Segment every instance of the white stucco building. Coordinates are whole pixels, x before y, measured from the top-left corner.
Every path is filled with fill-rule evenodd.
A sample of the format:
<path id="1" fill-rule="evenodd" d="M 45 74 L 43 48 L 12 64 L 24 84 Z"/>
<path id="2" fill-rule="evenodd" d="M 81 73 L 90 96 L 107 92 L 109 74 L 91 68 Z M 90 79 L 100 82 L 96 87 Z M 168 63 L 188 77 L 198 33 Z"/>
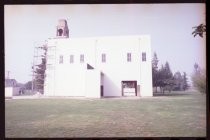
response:
<path id="1" fill-rule="evenodd" d="M 92 97 L 96 98 L 112 96 L 153 96 L 152 87 L 152 76 L 150 36 L 146 35 L 124 36 L 95 37 L 87 38 L 69 38 L 69 32 L 66 20 L 59 20 L 57 28 L 57 37 L 52 39 L 48 39 L 47 44 L 48 48 L 47 57 L 47 63 L 46 76 L 44 90 L 44 96 L 73 96 Z"/>

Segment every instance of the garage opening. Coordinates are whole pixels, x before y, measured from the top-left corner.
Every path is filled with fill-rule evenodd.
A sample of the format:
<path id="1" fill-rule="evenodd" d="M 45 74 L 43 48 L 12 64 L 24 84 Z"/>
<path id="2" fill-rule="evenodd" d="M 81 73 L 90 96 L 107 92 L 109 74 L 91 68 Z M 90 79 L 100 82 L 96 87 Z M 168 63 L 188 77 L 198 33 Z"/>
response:
<path id="1" fill-rule="evenodd" d="M 137 81 L 123 81 L 121 82 L 122 88 L 122 96 L 137 96 Z"/>

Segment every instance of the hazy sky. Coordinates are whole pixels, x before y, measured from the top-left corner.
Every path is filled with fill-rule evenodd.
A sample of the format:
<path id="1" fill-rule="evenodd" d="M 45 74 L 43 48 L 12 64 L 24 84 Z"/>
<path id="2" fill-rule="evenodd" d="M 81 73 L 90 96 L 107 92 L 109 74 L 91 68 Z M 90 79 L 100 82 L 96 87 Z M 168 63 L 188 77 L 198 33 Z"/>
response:
<path id="1" fill-rule="evenodd" d="M 125 35 L 138 35 L 147 34 L 151 35 L 151 43 L 152 53 L 156 52 L 159 60 L 159 65 L 164 64 L 168 61 L 173 73 L 177 71 L 186 72 L 189 76 L 192 72 L 194 63 L 197 62 L 201 67 L 205 67 L 205 51 L 206 43 L 205 38 L 196 37 L 194 38 L 191 34 L 193 30 L 192 27 L 205 22 L 205 4 L 98 4 L 87 5 L 83 4 L 74 5 L 5 5 L 5 68 L 5 72 L 10 71 L 10 78 L 14 78 L 19 82 L 25 83 L 31 79 L 32 70 L 31 69 L 33 58 L 34 44 L 43 42 L 49 38 L 55 37 L 56 33 L 56 26 L 59 19 L 63 18 L 67 20 L 70 32 L 70 38 L 81 37 Z"/>

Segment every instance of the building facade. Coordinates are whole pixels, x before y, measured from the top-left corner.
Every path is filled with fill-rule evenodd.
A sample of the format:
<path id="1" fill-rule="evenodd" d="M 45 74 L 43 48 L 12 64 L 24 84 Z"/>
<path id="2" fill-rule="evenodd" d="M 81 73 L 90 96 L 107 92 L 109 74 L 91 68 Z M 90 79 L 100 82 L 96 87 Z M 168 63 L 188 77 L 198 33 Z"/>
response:
<path id="1" fill-rule="evenodd" d="M 96 98 L 112 96 L 153 96 L 152 89 L 152 76 L 150 36 L 146 35 L 124 36 L 95 37 L 89 38 L 69 38 L 67 23 L 64 19 L 62 23 L 60 20 L 57 29 L 57 37 L 52 39 L 48 39 L 47 44 L 48 49 L 47 54 L 47 63 L 45 84 L 44 91 L 44 96 L 72 96 L 91 97 Z"/>
<path id="2" fill-rule="evenodd" d="M 16 96 L 21 94 L 21 87 L 20 87 L 15 79 L 11 79 L 7 78 L 5 80 L 5 98 L 12 98 L 12 96 Z"/>

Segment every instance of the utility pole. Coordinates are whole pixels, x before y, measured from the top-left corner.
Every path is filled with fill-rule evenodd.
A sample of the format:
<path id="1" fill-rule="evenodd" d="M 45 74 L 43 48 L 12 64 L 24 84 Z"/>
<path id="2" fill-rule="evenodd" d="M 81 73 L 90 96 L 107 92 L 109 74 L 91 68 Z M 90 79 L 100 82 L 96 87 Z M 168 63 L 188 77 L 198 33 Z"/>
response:
<path id="1" fill-rule="evenodd" d="M 34 89 L 34 62 L 35 64 L 34 60 L 35 62 L 34 58 L 35 60 L 34 56 L 33 57 L 32 70 L 32 89 L 31 89 L 33 93 Z M 36 45 L 34 41 L 34 54 L 32 54 L 35 55 L 35 47 Z"/>
<path id="2" fill-rule="evenodd" d="M 33 60 L 32 67 L 32 82 L 31 80 L 32 85 L 31 89 L 33 92 L 34 88 L 34 62 Z"/>
<path id="3" fill-rule="evenodd" d="M 7 77 L 5 78 L 9 79 L 9 77 L 10 71 L 7 71 Z"/>

